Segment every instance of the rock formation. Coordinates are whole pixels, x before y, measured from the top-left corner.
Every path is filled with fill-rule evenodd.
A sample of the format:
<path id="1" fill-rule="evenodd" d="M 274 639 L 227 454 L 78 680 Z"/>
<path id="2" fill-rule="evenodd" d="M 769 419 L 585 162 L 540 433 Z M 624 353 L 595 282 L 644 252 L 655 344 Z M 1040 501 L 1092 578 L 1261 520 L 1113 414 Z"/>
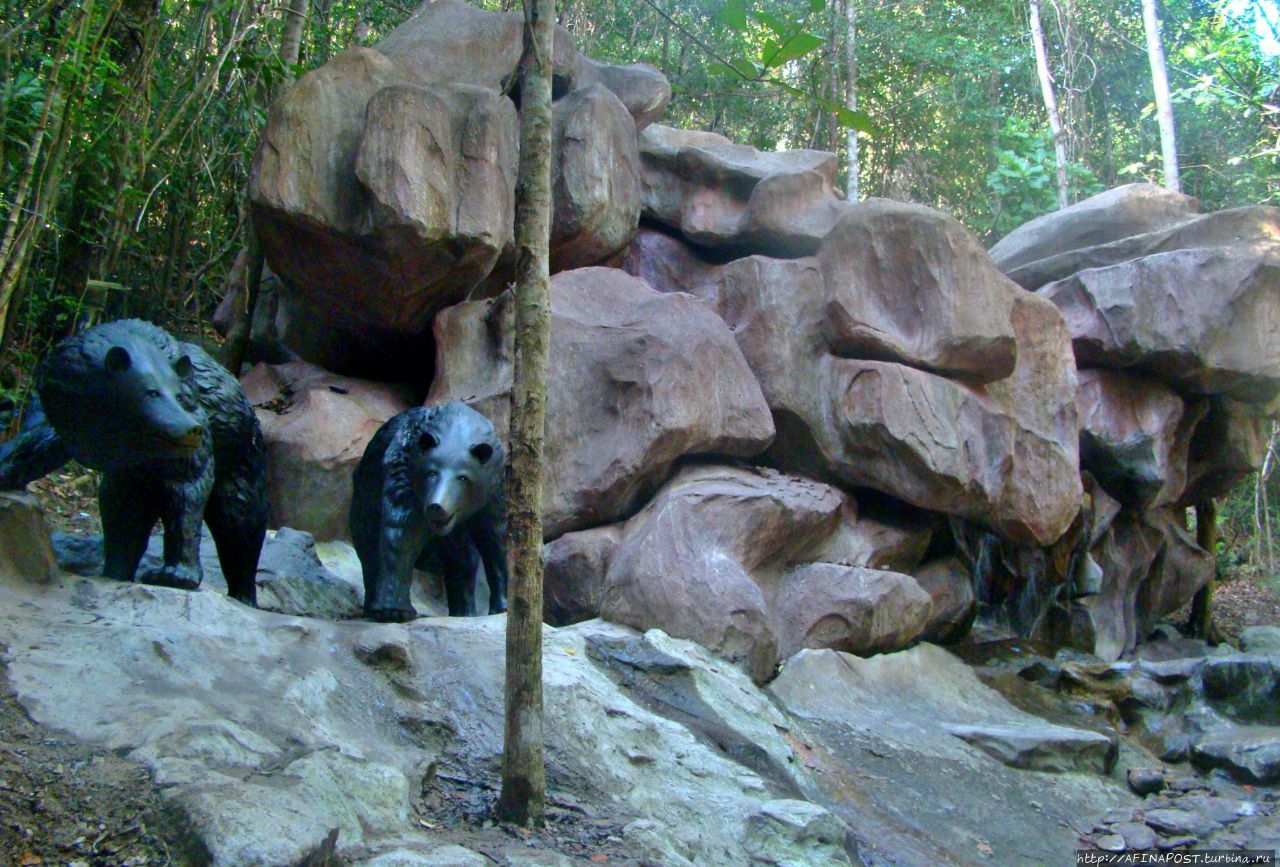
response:
<path id="1" fill-rule="evenodd" d="M 552 321 L 544 517 L 548 559 L 546 618 L 560 624 L 599 616 L 696 640 L 764 677 L 802 646 L 870 653 L 964 635 L 978 610 L 1017 629 L 1115 657 L 1208 581 L 1212 558 L 1195 546 L 1181 512 L 1203 497 L 1220 495 L 1259 462 L 1280 387 L 1280 210 L 1254 207 L 1203 215 L 1196 200 L 1149 185 L 1124 186 L 1023 225 L 988 251 L 957 221 L 931 208 L 880 199 L 850 204 L 835 193 L 835 156 L 811 151 L 762 152 L 715 134 L 657 125 L 671 89 L 652 67 L 605 65 L 583 56 L 563 29 L 556 40 Z M 340 373 L 357 370 L 416 384 L 431 404 L 462 400 L 506 429 L 512 364 L 511 247 L 518 95 L 511 90 L 520 49 L 520 18 L 437 0 L 374 46 L 347 51 L 301 79 L 273 111 L 249 185 L 255 217 L 279 282 L 277 324 L 288 349 Z M 341 536 L 350 467 L 373 428 L 412 398 L 407 392 L 292 364 L 258 368 L 247 378 L 271 443 L 276 520 L 330 538 Z M 273 400 L 292 389 L 288 414 L 272 416 Z"/>

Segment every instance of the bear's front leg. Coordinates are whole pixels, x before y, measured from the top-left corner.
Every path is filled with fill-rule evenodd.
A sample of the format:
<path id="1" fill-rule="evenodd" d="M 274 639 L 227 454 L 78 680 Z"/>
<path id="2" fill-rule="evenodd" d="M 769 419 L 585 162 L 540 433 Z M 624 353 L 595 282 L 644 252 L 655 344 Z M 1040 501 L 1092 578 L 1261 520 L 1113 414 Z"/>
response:
<path id="1" fill-rule="evenodd" d="M 134 473 L 117 471 L 104 474 L 99 487 L 99 503 L 104 539 L 104 577 L 120 581 L 132 582 L 139 563 L 145 552 L 151 530 L 159 516 L 159 488 L 154 480 Z"/>
<path id="2" fill-rule="evenodd" d="M 213 485 L 214 475 L 212 461 L 205 455 L 203 461 L 199 455 L 193 459 L 188 472 L 175 479 L 166 478 L 161 487 L 160 517 L 164 527 L 164 566 L 143 575 L 140 579 L 143 583 L 187 590 L 196 590 L 202 582 L 202 570 L 199 556 L 203 515 Z"/>
<path id="3" fill-rule="evenodd" d="M 420 520 L 415 521 L 410 513 L 393 516 L 400 520 L 385 519 L 379 530 L 377 558 L 378 570 L 376 585 L 368 593 L 368 581 L 364 609 L 365 617 L 378 622 L 406 622 L 417 618 L 417 613 L 410 600 L 410 592 L 414 565 L 421 551 L 425 534 Z"/>

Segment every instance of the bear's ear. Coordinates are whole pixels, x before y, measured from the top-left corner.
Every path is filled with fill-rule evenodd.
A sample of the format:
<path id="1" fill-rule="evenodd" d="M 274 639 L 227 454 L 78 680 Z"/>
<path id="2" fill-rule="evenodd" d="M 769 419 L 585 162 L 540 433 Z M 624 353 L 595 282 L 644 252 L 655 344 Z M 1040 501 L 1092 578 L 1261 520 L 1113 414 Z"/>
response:
<path id="1" fill-rule="evenodd" d="M 180 378 L 186 379 L 192 375 L 194 369 L 193 364 L 189 356 L 183 355 L 174 363 L 173 368 Z"/>
<path id="2" fill-rule="evenodd" d="M 438 438 L 429 431 L 424 431 L 419 435 L 418 446 L 423 451 L 429 451 L 435 448 L 440 444 Z"/>
<path id="3" fill-rule="evenodd" d="M 485 464 L 492 457 L 494 450 L 490 444 L 486 443 L 480 443 L 471 447 L 470 452 L 480 464 Z"/>
<path id="4" fill-rule="evenodd" d="M 118 373 L 128 369 L 131 365 L 131 357 L 126 349 L 117 345 L 111 347 L 106 353 L 104 361 L 106 370 L 110 373 Z"/>

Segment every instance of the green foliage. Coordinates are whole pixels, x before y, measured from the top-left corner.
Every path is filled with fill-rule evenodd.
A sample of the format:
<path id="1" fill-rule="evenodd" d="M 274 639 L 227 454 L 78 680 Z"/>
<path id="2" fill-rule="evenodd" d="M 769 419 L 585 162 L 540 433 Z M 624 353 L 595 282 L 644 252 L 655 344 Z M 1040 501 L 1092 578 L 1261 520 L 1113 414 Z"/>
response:
<path id="1" fill-rule="evenodd" d="M 1057 208 L 1057 176 L 1052 141 L 1048 131 L 1032 129 L 1022 118 L 1009 118 L 1001 134 L 996 167 L 987 177 L 987 187 L 992 205 L 994 223 L 984 228 L 990 236 L 1001 237 L 1023 223 Z M 1103 191 L 1104 187 L 1087 167 L 1071 162 L 1068 166 L 1068 180 L 1078 199 Z"/>

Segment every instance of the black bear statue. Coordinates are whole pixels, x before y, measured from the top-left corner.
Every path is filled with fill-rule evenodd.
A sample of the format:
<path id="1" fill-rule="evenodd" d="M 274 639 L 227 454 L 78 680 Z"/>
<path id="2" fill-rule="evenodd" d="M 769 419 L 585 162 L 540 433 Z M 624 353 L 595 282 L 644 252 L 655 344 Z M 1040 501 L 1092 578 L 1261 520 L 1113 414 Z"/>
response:
<path id="1" fill-rule="evenodd" d="M 405 622 L 418 616 L 409 599 L 413 568 L 438 569 L 443 579 L 450 616 L 474 616 L 476 564 L 483 563 L 489 591 L 489 614 L 506 611 L 505 503 L 502 490 L 505 459 L 501 443 L 489 419 L 462 403 L 409 409 L 387 421 L 372 438 L 355 471 L 349 523 L 354 546 L 361 561 L 365 587 L 364 616 L 380 622 Z"/>
<path id="2" fill-rule="evenodd" d="M 161 328 L 140 320 L 122 320 L 95 326 L 58 344 L 35 368 L 35 394 L 22 432 L 0 447 L 0 489 L 17 489 L 74 459 L 103 473 L 98 493 L 104 540 L 104 577 L 132 582 L 156 521 L 164 527 L 164 565 L 138 577 L 141 582 L 190 590 L 198 587 L 203 579 L 199 556 L 202 519 L 213 537 L 231 598 L 256 606 L 256 573 L 268 519 L 263 437 L 255 415 L 237 380 L 198 346 L 178 341 Z"/>

